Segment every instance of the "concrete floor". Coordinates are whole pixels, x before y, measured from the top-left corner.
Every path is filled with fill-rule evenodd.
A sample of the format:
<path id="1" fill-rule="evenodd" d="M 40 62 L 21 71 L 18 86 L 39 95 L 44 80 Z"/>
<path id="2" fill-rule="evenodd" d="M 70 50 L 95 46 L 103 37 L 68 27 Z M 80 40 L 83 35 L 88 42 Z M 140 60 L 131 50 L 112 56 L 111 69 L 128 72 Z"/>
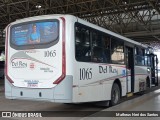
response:
<path id="1" fill-rule="evenodd" d="M 27 120 L 75 120 L 79 119 L 82 120 L 95 120 L 99 119 L 106 120 L 160 120 L 160 87 L 156 88 L 154 87 L 152 91 L 148 93 L 134 98 L 129 100 L 124 101 L 116 106 L 104 108 L 105 107 L 98 107 L 91 104 L 80 104 L 76 105 L 72 104 L 62 104 L 58 103 L 42 102 L 33 101 L 17 100 L 11 100 L 5 99 L 4 94 L 4 90 L 2 86 L 0 86 L 0 111 L 70 111 L 71 116 L 76 114 L 79 115 L 74 111 L 94 111 L 92 114 L 86 112 L 85 116 L 79 117 L 61 117 L 35 118 L 0 118 L 0 120 L 22 120 L 20 119 Z M 112 116 L 109 114 L 123 113 L 127 114 L 138 113 L 144 112 L 144 110 L 146 115 L 152 114 L 152 116 L 144 117 L 134 117 L 136 116 L 128 117 L 123 117 L 123 115 L 120 117 L 105 117 L 108 116 Z M 158 113 L 158 117 L 153 116 L 153 112 L 156 116 Z"/>
<path id="2" fill-rule="evenodd" d="M 84 120 L 95 120 L 99 119 L 110 120 L 160 120 L 160 89 L 154 91 L 143 95 L 143 96 L 132 99 L 124 102 L 118 105 L 105 109 L 90 116 L 83 119 Z M 93 117 L 96 116 L 105 116 L 106 113 L 107 115 L 109 111 L 109 114 L 112 110 L 115 116 L 116 113 L 120 113 L 121 115 L 121 117 Z M 125 116 L 124 114 L 127 114 L 131 115 L 133 117 L 122 117 Z M 140 113 L 142 113 L 147 116 L 145 117 L 139 117 L 143 114 Z M 136 115 L 133 113 L 137 113 L 138 117 L 133 116 Z M 125 113 L 123 114 L 121 113 Z"/>
<path id="3" fill-rule="evenodd" d="M 72 114 L 75 114 L 75 111 L 88 111 L 95 110 L 95 113 L 89 114 L 85 117 L 86 116 L 78 117 L 54 117 L 54 120 L 78 120 L 76 119 L 85 120 L 95 120 L 99 119 L 106 120 L 160 120 L 160 94 L 160 89 L 154 91 L 135 98 L 121 103 L 115 106 L 107 108 L 99 108 L 95 106 L 85 104 L 77 105 L 70 105 L 54 103 L 42 102 L 25 101 L 15 100 L 6 100 L 4 97 L 2 91 L 0 94 L 0 111 L 46 111 L 50 111 L 55 110 L 57 111 L 70 110 Z M 142 113 L 146 114 L 147 115 L 152 114 L 152 116 L 146 117 L 133 117 L 135 116 L 129 117 L 123 117 L 123 115 L 120 117 L 105 117 L 108 116 L 111 112 L 111 114 L 122 113 L 128 114 L 129 111 L 129 114 L 136 113 L 136 112 L 140 114 Z M 46 118 L 28 118 L 22 119 L 31 120 L 53 120 L 53 117 L 50 117 Z M 20 120 L 23 118 L 0 118 L 0 120 Z M 156 116 L 153 116 L 158 114 L 159 115 L 158 117 L 154 117 Z"/>

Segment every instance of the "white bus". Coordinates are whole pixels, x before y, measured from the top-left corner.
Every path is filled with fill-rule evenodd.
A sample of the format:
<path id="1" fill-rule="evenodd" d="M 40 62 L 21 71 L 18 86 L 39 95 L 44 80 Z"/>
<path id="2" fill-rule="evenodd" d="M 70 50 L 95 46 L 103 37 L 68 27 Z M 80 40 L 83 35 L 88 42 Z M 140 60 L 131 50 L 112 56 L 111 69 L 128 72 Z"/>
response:
<path id="1" fill-rule="evenodd" d="M 153 78 L 153 84 L 157 85 L 157 78 L 151 76 L 151 57 L 146 55 L 149 51 L 148 47 L 132 40 L 105 29 L 92 24 L 74 16 L 68 15 L 44 15 L 42 16 L 38 16 L 26 18 L 13 22 L 6 27 L 6 52 L 5 75 L 5 97 L 8 99 L 15 99 L 36 100 L 66 103 L 96 102 L 102 102 L 110 101 L 111 106 L 119 103 L 121 97 L 126 96 L 130 93 L 134 93 L 144 91 L 147 87 L 151 87 L 152 82 L 151 78 Z"/>

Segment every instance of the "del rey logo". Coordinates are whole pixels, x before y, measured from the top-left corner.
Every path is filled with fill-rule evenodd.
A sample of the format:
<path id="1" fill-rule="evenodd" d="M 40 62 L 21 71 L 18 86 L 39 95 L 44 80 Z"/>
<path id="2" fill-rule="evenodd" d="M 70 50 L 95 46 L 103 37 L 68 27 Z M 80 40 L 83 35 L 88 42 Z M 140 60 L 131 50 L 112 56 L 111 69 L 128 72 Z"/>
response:
<path id="1" fill-rule="evenodd" d="M 13 68 L 27 68 L 27 63 L 26 63 L 22 61 L 12 61 L 11 64 Z"/>

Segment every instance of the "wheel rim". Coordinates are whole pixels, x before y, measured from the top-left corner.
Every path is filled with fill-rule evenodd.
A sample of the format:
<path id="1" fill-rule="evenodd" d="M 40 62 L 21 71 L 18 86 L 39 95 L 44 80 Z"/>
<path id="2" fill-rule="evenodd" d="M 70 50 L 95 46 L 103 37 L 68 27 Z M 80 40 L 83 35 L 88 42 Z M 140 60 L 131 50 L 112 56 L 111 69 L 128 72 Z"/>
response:
<path id="1" fill-rule="evenodd" d="M 115 104 L 118 103 L 119 99 L 119 94 L 118 90 L 114 90 L 113 93 L 113 101 Z"/>

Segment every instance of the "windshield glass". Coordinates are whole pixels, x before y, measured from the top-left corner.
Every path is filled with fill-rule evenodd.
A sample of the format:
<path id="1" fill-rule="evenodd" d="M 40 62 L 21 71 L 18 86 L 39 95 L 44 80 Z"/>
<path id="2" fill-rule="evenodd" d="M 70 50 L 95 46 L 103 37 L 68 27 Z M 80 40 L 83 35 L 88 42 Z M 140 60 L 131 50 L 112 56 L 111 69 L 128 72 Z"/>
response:
<path id="1" fill-rule="evenodd" d="M 52 21 L 43 21 L 33 22 L 22 24 L 15 25 L 11 27 L 11 45 L 16 46 L 20 46 L 37 45 L 50 43 L 56 41 L 58 38 L 59 24 L 58 20 L 54 20 Z"/>

